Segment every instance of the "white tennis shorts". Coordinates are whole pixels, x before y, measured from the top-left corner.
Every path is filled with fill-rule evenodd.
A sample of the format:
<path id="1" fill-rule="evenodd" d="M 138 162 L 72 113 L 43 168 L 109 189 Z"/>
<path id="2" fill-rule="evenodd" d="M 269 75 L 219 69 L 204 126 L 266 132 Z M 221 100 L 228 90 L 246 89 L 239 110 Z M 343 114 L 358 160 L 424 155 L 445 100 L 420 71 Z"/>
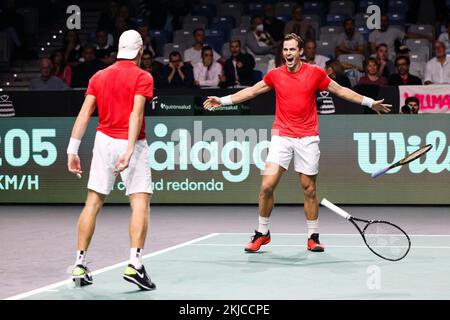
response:
<path id="1" fill-rule="evenodd" d="M 88 188 L 99 193 L 107 195 L 110 193 L 114 186 L 116 176 L 114 174 L 115 166 L 120 156 L 126 152 L 128 140 L 122 139 L 115 139 L 101 132 L 97 131 L 95 140 L 88 184 Z M 152 186 L 151 171 L 148 158 L 149 150 L 146 139 L 137 140 L 134 152 L 130 160 L 129 167 L 120 173 L 121 177 L 126 189 L 126 196 L 135 193 L 153 193 Z"/>
<path id="2" fill-rule="evenodd" d="M 319 136 L 311 136 L 298 138 L 273 135 L 270 144 L 269 152 L 266 161 L 277 164 L 287 170 L 293 157 L 294 160 L 294 168 L 296 172 L 302 173 L 308 175 L 316 175 L 319 170 L 319 163 L 320 155 L 319 144 L 320 140 Z"/>

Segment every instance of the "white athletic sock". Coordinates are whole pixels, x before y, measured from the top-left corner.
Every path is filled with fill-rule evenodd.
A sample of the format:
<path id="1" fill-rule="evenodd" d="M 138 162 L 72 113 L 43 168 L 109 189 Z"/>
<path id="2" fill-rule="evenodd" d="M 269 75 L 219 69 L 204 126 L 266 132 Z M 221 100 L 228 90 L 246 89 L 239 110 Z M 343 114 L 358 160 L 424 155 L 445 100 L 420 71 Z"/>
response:
<path id="1" fill-rule="evenodd" d="M 319 223 L 318 219 L 314 220 L 306 220 L 308 232 L 308 238 L 310 238 L 313 233 L 319 233 Z"/>
<path id="2" fill-rule="evenodd" d="M 75 265 L 81 265 L 86 266 L 86 257 L 87 251 L 79 250 L 76 253 L 76 260 Z"/>
<path id="3" fill-rule="evenodd" d="M 270 217 L 263 217 L 259 216 L 259 223 L 258 230 L 256 230 L 264 235 L 268 234 L 269 228 Z"/>
<path id="4" fill-rule="evenodd" d="M 140 248 L 131 248 L 130 251 L 130 262 L 135 268 L 140 269 L 142 266 L 142 254 L 143 250 Z"/>

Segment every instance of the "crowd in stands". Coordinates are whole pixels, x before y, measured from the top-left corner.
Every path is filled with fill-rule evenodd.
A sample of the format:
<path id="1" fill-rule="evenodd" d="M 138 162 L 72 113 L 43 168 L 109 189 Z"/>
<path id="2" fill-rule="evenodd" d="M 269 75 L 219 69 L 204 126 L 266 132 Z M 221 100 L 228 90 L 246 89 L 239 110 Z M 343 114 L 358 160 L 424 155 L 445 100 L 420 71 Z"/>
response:
<path id="1" fill-rule="evenodd" d="M 362 0 L 285 2 L 290 14 L 275 1 L 236 2 L 202 1 L 182 1 L 171 6 L 162 1 L 140 1 L 134 6 L 130 3 L 112 0 L 99 18 L 96 33 L 88 43 L 80 43 L 77 30 L 66 30 L 63 46 L 41 61 L 41 77 L 30 84 L 30 90 L 58 90 L 87 87 L 89 79 L 94 73 L 116 62 L 117 43 L 121 32 L 131 28 L 135 29 L 141 34 L 144 44 L 144 53 L 140 66 L 154 76 L 156 88 L 186 87 L 190 88 L 250 86 L 260 80 L 269 70 L 283 65 L 282 50 L 282 41 L 286 33 L 297 33 L 305 40 L 302 61 L 322 67 L 329 76 L 342 85 L 352 87 L 359 84 L 380 86 L 395 85 L 423 85 L 450 83 L 450 32 L 449 9 L 443 0 L 386 0 L 370 1 Z M 368 2 L 379 3 L 383 10 L 379 29 L 367 29 L 365 11 Z M 234 12 L 225 11 L 223 4 L 234 4 Z M 334 11 L 333 2 L 342 4 L 335 4 L 339 10 Z"/>

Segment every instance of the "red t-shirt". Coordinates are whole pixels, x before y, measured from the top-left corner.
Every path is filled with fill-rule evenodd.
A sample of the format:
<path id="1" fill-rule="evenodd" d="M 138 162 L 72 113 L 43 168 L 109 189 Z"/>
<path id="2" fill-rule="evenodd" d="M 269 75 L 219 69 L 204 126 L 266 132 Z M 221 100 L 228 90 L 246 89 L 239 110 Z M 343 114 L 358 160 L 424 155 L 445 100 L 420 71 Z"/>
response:
<path id="1" fill-rule="evenodd" d="M 153 77 L 147 72 L 139 68 L 133 61 L 125 60 L 120 60 L 107 68 L 99 71 L 90 79 L 86 95 L 95 95 L 98 112 L 99 123 L 97 130 L 113 138 L 120 139 L 128 139 L 129 118 L 134 106 L 134 95 L 141 95 L 150 100 L 153 96 Z M 139 135 L 138 139 L 145 139 L 145 121 L 144 119 Z"/>
<path id="2" fill-rule="evenodd" d="M 264 77 L 263 81 L 270 87 L 275 90 L 276 98 L 276 109 L 275 120 L 273 126 L 275 130 L 272 134 L 281 136 L 296 137 L 315 136 L 319 134 L 318 129 L 318 117 L 316 107 L 316 90 L 324 91 L 328 86 L 331 80 L 327 75 L 320 67 L 303 62 L 298 71 L 294 73 L 288 71 L 287 66 L 283 66 L 273 69 Z"/>

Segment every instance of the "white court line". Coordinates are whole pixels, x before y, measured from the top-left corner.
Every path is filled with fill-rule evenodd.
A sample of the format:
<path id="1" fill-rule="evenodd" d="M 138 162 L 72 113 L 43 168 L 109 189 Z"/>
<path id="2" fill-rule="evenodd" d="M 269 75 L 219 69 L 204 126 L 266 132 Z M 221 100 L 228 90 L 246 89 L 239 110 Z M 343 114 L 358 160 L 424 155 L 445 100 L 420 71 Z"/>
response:
<path id="1" fill-rule="evenodd" d="M 408 232 L 408 236 L 413 237 L 450 237 L 450 234 L 442 235 L 444 234 L 409 234 Z M 346 234 L 338 234 L 324 233 L 320 233 L 321 236 L 360 236 L 360 234 L 358 233 Z M 271 231 L 271 235 L 277 235 L 298 236 L 304 236 L 309 234 L 303 233 L 272 233 Z M 252 233 L 251 232 L 245 233 L 222 233 L 221 231 L 220 235 L 252 235 Z M 381 235 L 385 235 L 383 234 L 378 234 Z"/>
<path id="2" fill-rule="evenodd" d="M 195 239 L 164 249 L 155 252 L 147 255 L 144 255 L 143 258 L 144 259 L 160 254 L 177 249 L 181 247 L 187 246 L 199 241 L 200 241 L 219 235 L 248 235 L 251 233 L 211 233 L 211 234 Z M 72 279 L 69 279 L 55 283 L 33 290 L 17 295 L 6 298 L 3 300 L 17 300 L 21 299 L 43 292 L 56 289 L 58 287 L 72 283 Z M 107 267 L 92 272 L 93 276 L 119 267 L 127 265 L 129 261 L 128 260 L 123 262 Z M 306 236 L 308 234 L 302 233 L 272 233 L 272 235 L 302 236 Z M 418 234 L 416 235 L 412 234 L 411 237 L 450 237 L 450 235 L 422 235 Z M 320 234 L 327 236 L 361 236 L 357 233 L 355 234 Z M 296 245 L 286 245 L 289 246 L 298 246 Z M 419 247 L 414 246 L 415 249 Z M 439 247 L 432 247 L 435 248 L 441 248 Z M 228 245 L 231 246 L 236 246 L 234 245 Z M 238 246 L 243 246 L 241 245 L 235 245 Z M 326 247 L 330 247 L 329 245 Z"/>
<path id="3" fill-rule="evenodd" d="M 17 300 L 21 299 L 40 293 L 47 291 L 54 291 L 55 288 L 72 283 L 72 279 L 68 279 L 63 281 L 62 281 L 46 286 L 36 289 L 20 294 L 6 298 L 5 300 Z M 151 253 L 143 256 L 142 258 L 145 259 L 180 248 L 186 246 L 190 245 L 196 242 L 200 241 L 219 235 L 219 233 L 212 233 L 205 236 L 188 241 L 174 246 Z M 114 265 L 102 268 L 93 272 L 92 271 L 92 275 L 97 275 L 101 273 L 115 269 L 122 266 L 128 265 L 129 261 L 120 262 Z"/>
<path id="4" fill-rule="evenodd" d="M 193 246 L 216 246 L 221 247 L 219 246 L 228 247 L 242 247 L 242 245 L 240 244 L 193 244 Z M 326 248 L 367 248 L 367 246 L 363 245 L 354 245 L 350 246 L 340 245 L 326 245 Z M 450 246 L 414 246 L 414 245 L 410 247 L 416 249 L 450 249 Z M 279 245 L 269 244 L 264 247 L 304 247 L 304 245 L 288 245 L 290 244 L 283 245 Z M 370 246 L 373 248 L 404 248 L 404 246 Z"/>

